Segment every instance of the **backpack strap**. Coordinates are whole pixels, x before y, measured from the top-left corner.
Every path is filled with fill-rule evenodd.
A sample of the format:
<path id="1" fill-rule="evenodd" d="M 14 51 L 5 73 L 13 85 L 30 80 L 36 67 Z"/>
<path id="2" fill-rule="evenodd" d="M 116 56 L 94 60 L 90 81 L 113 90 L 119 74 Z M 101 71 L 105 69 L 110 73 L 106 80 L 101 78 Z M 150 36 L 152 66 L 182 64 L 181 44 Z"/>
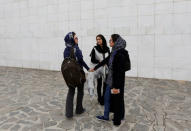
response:
<path id="1" fill-rule="evenodd" d="M 73 47 L 71 47 L 70 52 L 70 58 L 77 60 L 76 59 L 75 53 L 76 51 L 74 47 Z"/>

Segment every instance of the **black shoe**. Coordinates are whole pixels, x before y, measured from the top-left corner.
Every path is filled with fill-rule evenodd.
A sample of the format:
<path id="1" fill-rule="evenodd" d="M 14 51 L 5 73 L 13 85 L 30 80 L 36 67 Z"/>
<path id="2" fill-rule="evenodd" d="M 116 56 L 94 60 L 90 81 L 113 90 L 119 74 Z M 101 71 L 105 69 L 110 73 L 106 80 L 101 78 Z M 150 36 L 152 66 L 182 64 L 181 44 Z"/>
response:
<path id="1" fill-rule="evenodd" d="M 82 111 L 78 112 L 75 113 L 79 115 L 82 114 L 86 111 L 85 107 Z"/>
<path id="2" fill-rule="evenodd" d="M 104 101 L 100 99 L 98 99 L 98 103 L 101 105 L 104 105 Z"/>
<path id="3" fill-rule="evenodd" d="M 72 119 L 74 117 L 72 116 L 66 116 L 67 119 Z"/>
<path id="4" fill-rule="evenodd" d="M 113 124 L 116 126 L 120 126 L 121 122 L 114 122 L 113 120 Z"/>
<path id="5" fill-rule="evenodd" d="M 122 118 L 121 121 L 125 120 L 126 119 Z M 114 121 L 114 118 L 111 120 Z"/>

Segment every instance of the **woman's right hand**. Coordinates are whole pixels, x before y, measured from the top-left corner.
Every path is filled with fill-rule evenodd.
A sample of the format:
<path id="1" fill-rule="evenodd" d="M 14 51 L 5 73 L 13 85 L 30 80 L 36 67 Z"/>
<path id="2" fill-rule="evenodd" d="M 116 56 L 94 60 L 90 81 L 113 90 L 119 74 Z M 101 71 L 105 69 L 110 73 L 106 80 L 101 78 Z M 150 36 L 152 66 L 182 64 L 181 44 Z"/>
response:
<path id="1" fill-rule="evenodd" d="M 93 68 L 88 71 L 90 72 L 94 72 L 95 71 L 94 68 Z"/>
<path id="2" fill-rule="evenodd" d="M 120 93 L 120 89 L 116 89 L 114 88 L 112 89 L 111 90 L 111 94 L 119 94 Z"/>

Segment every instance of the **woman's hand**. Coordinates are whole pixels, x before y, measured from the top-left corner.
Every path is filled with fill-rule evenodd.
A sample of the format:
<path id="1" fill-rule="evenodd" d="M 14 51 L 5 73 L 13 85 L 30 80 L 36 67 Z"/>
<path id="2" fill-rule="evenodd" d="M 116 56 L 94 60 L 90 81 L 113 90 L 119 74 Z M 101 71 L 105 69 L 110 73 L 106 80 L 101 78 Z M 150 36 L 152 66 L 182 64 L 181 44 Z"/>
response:
<path id="1" fill-rule="evenodd" d="M 92 68 L 93 69 L 89 69 L 89 72 L 92 72 L 96 71 Z"/>
<path id="2" fill-rule="evenodd" d="M 111 90 L 111 94 L 119 94 L 120 93 L 120 89 L 116 89 L 114 88 L 112 89 Z"/>

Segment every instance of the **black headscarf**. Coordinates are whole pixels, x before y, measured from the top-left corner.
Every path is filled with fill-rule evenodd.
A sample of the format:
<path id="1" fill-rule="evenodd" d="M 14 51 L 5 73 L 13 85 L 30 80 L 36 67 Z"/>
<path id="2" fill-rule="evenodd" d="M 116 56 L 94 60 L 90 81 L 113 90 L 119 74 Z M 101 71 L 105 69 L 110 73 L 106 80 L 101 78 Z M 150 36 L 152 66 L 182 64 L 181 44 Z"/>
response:
<path id="1" fill-rule="evenodd" d="M 97 51 L 101 53 L 105 53 L 109 52 L 109 46 L 108 48 L 107 43 L 105 37 L 101 34 L 100 34 L 96 36 L 96 38 L 99 37 L 101 38 L 103 43 L 102 44 L 102 48 L 101 46 L 97 44 L 95 47 Z"/>

